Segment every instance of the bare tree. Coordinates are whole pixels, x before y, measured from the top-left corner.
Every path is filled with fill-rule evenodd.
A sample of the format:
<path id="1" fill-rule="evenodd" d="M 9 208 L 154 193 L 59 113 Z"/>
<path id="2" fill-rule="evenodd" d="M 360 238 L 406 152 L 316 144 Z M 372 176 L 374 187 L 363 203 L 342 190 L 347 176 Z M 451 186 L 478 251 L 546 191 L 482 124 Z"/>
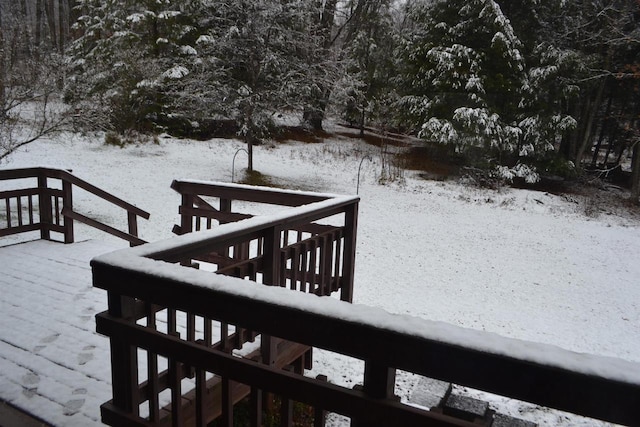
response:
<path id="1" fill-rule="evenodd" d="M 6 160 L 12 153 L 24 146 L 60 130 L 70 116 L 61 103 L 55 102 L 56 98 L 58 78 L 62 69 L 62 63 L 60 55 L 40 55 L 38 47 L 34 45 L 25 1 L 17 3 L 0 3 L 0 161 Z"/>

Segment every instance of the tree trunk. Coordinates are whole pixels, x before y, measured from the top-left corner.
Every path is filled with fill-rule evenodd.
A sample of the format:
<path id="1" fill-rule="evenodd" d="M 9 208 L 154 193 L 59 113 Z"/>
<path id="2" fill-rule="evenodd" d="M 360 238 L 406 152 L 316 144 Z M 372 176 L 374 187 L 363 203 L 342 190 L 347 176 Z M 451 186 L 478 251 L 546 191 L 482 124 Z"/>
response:
<path id="1" fill-rule="evenodd" d="M 576 167 L 582 170 L 581 165 L 584 154 L 591 142 L 591 135 L 596 114 L 602 101 L 602 98 L 606 84 L 606 77 L 602 82 L 596 94 L 595 99 L 590 105 L 590 106 L 581 141 L 576 154 L 575 163 Z"/>
<path id="2" fill-rule="evenodd" d="M 636 140 L 633 151 L 632 168 L 631 201 L 636 204 L 640 204 L 640 140 Z"/>
<path id="3" fill-rule="evenodd" d="M 253 172 L 253 138 L 249 136 L 245 136 L 245 140 L 247 145 L 248 157 L 248 166 L 247 168 L 249 172 Z"/>
<path id="4" fill-rule="evenodd" d="M 36 55 L 39 56 L 42 39 L 42 28 L 43 24 L 42 21 L 43 13 L 43 9 L 42 0 L 36 0 L 35 9 L 35 41 Z"/>
<path id="5" fill-rule="evenodd" d="M 6 73 L 5 66 L 5 46 L 3 32 L 1 27 L 0 29 L 0 110 L 0 119 L 4 119 L 5 113 L 6 100 L 5 77 Z M 3 9 L 2 3 L 0 3 L 0 23 L 2 22 L 3 12 L 2 7 Z"/>
<path id="6" fill-rule="evenodd" d="M 311 130 L 322 130 L 322 125 L 326 108 L 331 91 L 328 82 L 322 81 L 316 82 L 319 89 L 317 93 L 313 94 L 308 106 L 304 109 L 303 116 L 303 121 Z M 318 59 L 323 62 L 328 60 L 330 51 L 333 41 L 331 34 L 334 25 L 337 0 L 328 0 L 324 1 L 318 1 L 318 7 L 321 12 L 318 24 L 320 33 L 322 36 L 323 44 L 321 52 L 322 58 Z"/>
<path id="7" fill-rule="evenodd" d="M 59 52 L 63 55 L 66 42 L 66 16 L 64 4 L 64 0 L 58 0 L 58 17 L 59 29 L 58 27 L 59 33 Z"/>
<path id="8" fill-rule="evenodd" d="M 54 0 L 46 0 L 46 14 L 50 37 L 51 37 L 51 42 L 54 49 L 58 48 L 57 34 L 56 29 L 55 9 Z"/>

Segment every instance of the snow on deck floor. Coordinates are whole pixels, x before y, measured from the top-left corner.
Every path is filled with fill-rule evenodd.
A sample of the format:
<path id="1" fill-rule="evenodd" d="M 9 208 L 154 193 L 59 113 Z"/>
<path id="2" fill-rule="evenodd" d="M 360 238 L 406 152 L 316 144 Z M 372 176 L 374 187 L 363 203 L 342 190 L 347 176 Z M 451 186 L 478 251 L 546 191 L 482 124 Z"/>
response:
<path id="1" fill-rule="evenodd" d="M 118 248 L 112 245 L 92 240 L 66 245 L 59 243 L 39 240 L 0 248 L 0 287 L 0 394 L 0 398 L 52 424 L 60 426 L 83 426 L 100 425 L 99 406 L 111 398 L 111 379 L 108 340 L 96 333 L 94 315 L 107 309 L 107 296 L 105 291 L 93 287 L 89 260 L 96 256 Z"/>

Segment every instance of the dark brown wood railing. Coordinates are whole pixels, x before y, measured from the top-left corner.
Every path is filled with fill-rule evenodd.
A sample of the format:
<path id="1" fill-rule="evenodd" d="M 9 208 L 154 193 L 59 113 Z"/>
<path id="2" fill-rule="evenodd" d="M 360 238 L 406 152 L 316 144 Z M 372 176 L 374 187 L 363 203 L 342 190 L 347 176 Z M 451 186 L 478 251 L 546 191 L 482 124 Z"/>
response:
<path id="1" fill-rule="evenodd" d="M 72 243 L 74 239 L 74 221 L 78 221 L 128 241 L 132 246 L 144 243 L 138 236 L 137 217 L 149 219 L 149 213 L 77 177 L 65 170 L 48 168 L 27 168 L 23 169 L 0 170 L 0 181 L 17 180 L 28 180 L 30 187 L 4 191 L 0 191 L 0 237 L 39 230 L 41 239 L 51 240 L 51 232 L 62 233 L 64 243 Z M 125 210 L 127 215 L 128 230 L 123 231 L 93 219 L 74 210 L 73 201 L 73 187 L 82 189 Z"/>
<path id="2" fill-rule="evenodd" d="M 339 198 L 254 188 L 259 198 L 273 192 L 273 197 L 263 199 L 285 206 L 295 206 L 307 200 L 311 203 L 274 216 L 258 216 L 236 224 L 223 226 L 191 236 L 180 236 L 185 245 L 167 247 L 152 254 L 155 259 L 208 270 L 207 274 L 227 275 L 244 278 L 262 284 L 292 289 L 324 296 L 340 290 L 340 299 L 350 300 L 353 287 L 353 261 L 355 254 L 355 227 L 358 197 Z M 198 391 L 182 391 L 182 379 L 193 375 L 193 366 L 174 359 L 168 360 L 164 369 L 158 368 L 158 353 L 149 352 L 143 362 L 148 368 L 145 381 L 139 382 L 137 374 L 137 354 L 130 345 L 117 343 L 117 338 L 112 344 L 114 406 L 104 405 L 103 412 L 105 422 L 120 425 L 126 418 L 137 417 L 140 403 L 146 403 L 147 417 L 159 426 L 175 420 L 205 419 L 209 421 L 220 416 L 229 418 L 230 412 L 222 409 L 251 394 L 251 388 L 246 385 L 228 383 L 224 377 L 217 376 L 203 380 L 198 389 L 209 400 L 218 400 L 226 395 L 227 405 L 211 404 L 198 411 L 194 406 L 182 404 L 197 398 Z M 110 309 L 127 318 L 149 325 L 156 331 L 159 327 L 172 336 L 182 336 L 188 341 L 227 354 L 243 349 L 246 343 L 254 341 L 258 334 L 255 330 L 230 323 L 216 317 L 199 316 L 187 309 L 148 303 L 139 298 L 133 299 L 110 293 Z M 255 360 L 278 369 L 288 367 L 300 374 L 311 367 L 311 347 L 262 334 L 259 345 L 244 350 L 246 359 Z M 197 199 L 199 207 L 181 206 L 183 230 L 190 230 L 193 225 L 186 227 L 194 214 L 204 217 L 215 210 L 203 197 L 222 194 L 235 196 L 234 201 L 246 196 L 248 188 L 217 183 L 205 184 L 184 182 L 172 186 L 183 193 L 183 198 Z M 171 403 L 163 403 L 160 394 L 170 388 Z M 323 225 L 316 222 L 332 218 L 333 225 Z M 127 415 L 112 408 L 126 408 Z"/>
<path id="3" fill-rule="evenodd" d="M 222 426 L 233 426 L 233 406 L 241 397 L 249 396 L 250 426 L 261 426 L 265 392 L 280 395 L 281 425 L 290 425 L 292 401 L 304 402 L 314 408 L 314 426 L 323 425 L 325 410 L 343 414 L 359 426 L 470 426 L 477 425 L 450 416 L 405 405 L 394 396 L 395 372 L 399 369 L 594 418 L 627 425 L 637 425 L 640 402 L 640 364 L 574 353 L 556 347 L 515 340 L 406 316 L 391 315 L 380 310 L 325 297 L 282 289 L 279 258 L 289 250 L 282 246 L 284 230 L 296 229 L 337 213 L 347 217 L 357 206 L 357 198 L 328 198 L 290 209 L 286 214 L 259 216 L 205 231 L 102 256 L 92 261 L 94 286 L 108 291 L 109 310 L 96 316 L 97 331 L 109 337 L 111 344 L 113 399 L 102 406 L 102 421 L 115 426 L 207 425 L 215 417 Z M 363 361 L 362 386 L 350 389 L 327 383 L 325 378 L 310 378 L 302 375 L 307 361 L 285 353 L 293 347 L 271 347 L 270 336 L 343 354 Z M 192 268 L 191 260 L 262 238 L 261 282 L 281 286 L 260 286 L 251 278 L 243 280 Z M 243 358 L 238 350 L 255 337 L 261 344 L 244 349 Z M 344 219 L 346 228 L 355 227 L 355 221 Z"/>
<path id="4" fill-rule="evenodd" d="M 271 267 L 264 257 L 265 245 L 276 245 L 276 265 L 273 271 L 266 271 L 270 276 L 266 283 L 326 296 L 340 290 L 342 300 L 351 301 L 353 294 L 353 279 L 355 248 L 355 232 L 357 224 L 357 203 L 351 203 L 346 207 L 339 207 L 327 212 L 321 212 L 320 220 L 340 213 L 339 224 L 320 224 L 304 218 L 284 221 L 274 228 L 274 235 L 268 237 L 245 234 L 240 240 L 226 247 L 218 247 L 214 252 L 200 252 L 190 260 L 212 263 L 218 273 L 258 281 L 258 277 Z M 181 223 L 175 226 L 173 232 L 179 235 L 194 231 L 198 231 L 253 217 L 252 213 L 233 210 L 242 202 L 283 207 L 297 207 L 334 198 L 336 196 L 232 184 L 177 180 L 170 186 L 181 195 L 181 204 L 179 208 Z"/>

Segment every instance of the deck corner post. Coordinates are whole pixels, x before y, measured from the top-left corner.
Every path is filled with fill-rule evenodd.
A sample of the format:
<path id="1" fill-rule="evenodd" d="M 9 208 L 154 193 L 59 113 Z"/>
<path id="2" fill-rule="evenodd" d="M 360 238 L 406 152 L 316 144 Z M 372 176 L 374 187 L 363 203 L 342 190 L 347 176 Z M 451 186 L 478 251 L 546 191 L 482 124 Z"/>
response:
<path id="1" fill-rule="evenodd" d="M 345 212 L 344 251 L 344 260 L 342 276 L 343 284 L 342 282 L 340 299 L 348 302 L 353 302 L 354 275 L 355 271 L 356 244 L 358 215 L 358 207 L 359 203 L 357 201 L 346 207 Z"/>
<path id="2" fill-rule="evenodd" d="M 133 236 L 138 237 L 138 232 L 137 215 L 133 212 L 129 211 L 128 213 L 127 211 L 128 223 L 128 233 Z M 134 246 L 137 244 L 132 241 L 131 240 L 130 245 L 130 246 Z"/>
<path id="3" fill-rule="evenodd" d="M 52 211 L 51 213 L 52 208 L 51 199 L 48 187 L 47 176 L 44 171 L 40 171 L 37 178 L 38 182 L 38 189 L 39 205 L 40 229 L 41 239 L 46 240 L 50 240 L 50 230 L 53 222 Z"/>
<path id="4" fill-rule="evenodd" d="M 137 348 L 130 343 L 126 336 L 110 336 L 112 380 L 113 404 L 119 409 L 127 413 L 138 415 L 139 411 L 138 400 L 139 393 L 138 386 L 138 363 Z M 108 297 L 109 315 L 135 322 L 135 299 L 115 294 L 109 290 Z"/>
<path id="5" fill-rule="evenodd" d="M 72 183 L 64 179 L 63 179 L 62 183 L 63 191 L 63 212 L 69 211 L 73 211 L 73 202 Z M 66 244 L 74 242 L 74 223 L 73 218 L 68 216 L 64 216 L 64 243 Z"/>
<path id="6" fill-rule="evenodd" d="M 181 201 L 182 209 L 180 209 L 181 219 L 181 223 L 180 225 L 182 235 L 193 231 L 193 217 L 188 211 L 194 207 L 194 198 L 193 194 L 182 193 L 182 199 Z M 183 211 L 184 208 L 186 211 Z"/>
<path id="7" fill-rule="evenodd" d="M 364 380 L 364 391 L 369 397 L 385 399 L 393 397 L 395 388 L 396 370 L 378 362 L 368 360 L 365 361 Z"/>

